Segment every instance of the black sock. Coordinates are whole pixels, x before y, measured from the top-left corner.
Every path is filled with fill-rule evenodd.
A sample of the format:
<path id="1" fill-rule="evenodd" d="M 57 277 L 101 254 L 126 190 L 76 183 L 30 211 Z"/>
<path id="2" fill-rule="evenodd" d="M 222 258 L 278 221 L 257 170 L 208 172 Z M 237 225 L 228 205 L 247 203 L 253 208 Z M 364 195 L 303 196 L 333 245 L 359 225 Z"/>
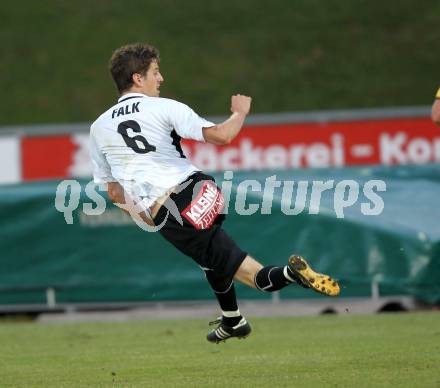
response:
<path id="1" fill-rule="evenodd" d="M 232 279 L 219 278 L 214 275 L 213 271 L 205 271 L 206 277 L 218 301 L 222 311 L 222 322 L 228 326 L 234 326 L 239 323 L 242 317 L 239 311 L 236 297 L 234 284 Z"/>
<path id="2" fill-rule="evenodd" d="M 277 291 L 295 282 L 290 276 L 289 268 L 285 267 L 265 266 L 256 274 L 254 282 L 256 286 L 259 290 L 264 291 L 270 292 Z M 284 272 L 286 269 L 289 277 L 286 277 Z"/>

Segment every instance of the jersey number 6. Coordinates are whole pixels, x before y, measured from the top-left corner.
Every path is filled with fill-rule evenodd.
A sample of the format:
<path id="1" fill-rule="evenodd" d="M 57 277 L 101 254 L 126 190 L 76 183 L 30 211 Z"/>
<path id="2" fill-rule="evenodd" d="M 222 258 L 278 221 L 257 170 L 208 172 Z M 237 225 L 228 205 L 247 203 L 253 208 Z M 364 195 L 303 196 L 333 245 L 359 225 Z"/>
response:
<path id="1" fill-rule="evenodd" d="M 141 129 L 139 123 L 133 120 L 130 120 L 122 122 L 118 125 L 117 131 L 122 137 L 127 146 L 131 148 L 135 152 L 141 154 L 145 154 L 152 151 L 156 151 L 156 147 L 148 143 L 147 139 L 140 135 L 136 135 L 132 137 L 129 136 L 127 130 L 130 128 L 133 132 L 140 133 Z M 140 148 L 140 142 L 144 146 Z"/>

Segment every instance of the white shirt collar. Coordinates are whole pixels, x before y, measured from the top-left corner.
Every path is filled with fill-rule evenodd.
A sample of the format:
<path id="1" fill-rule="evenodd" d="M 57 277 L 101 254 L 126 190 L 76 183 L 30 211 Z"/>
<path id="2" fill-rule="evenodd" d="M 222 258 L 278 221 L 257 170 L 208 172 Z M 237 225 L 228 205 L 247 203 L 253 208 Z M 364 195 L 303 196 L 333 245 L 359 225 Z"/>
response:
<path id="1" fill-rule="evenodd" d="M 148 97 L 144 94 L 140 93 L 127 93 L 123 95 L 118 99 L 118 102 L 121 102 L 123 100 L 134 97 Z"/>

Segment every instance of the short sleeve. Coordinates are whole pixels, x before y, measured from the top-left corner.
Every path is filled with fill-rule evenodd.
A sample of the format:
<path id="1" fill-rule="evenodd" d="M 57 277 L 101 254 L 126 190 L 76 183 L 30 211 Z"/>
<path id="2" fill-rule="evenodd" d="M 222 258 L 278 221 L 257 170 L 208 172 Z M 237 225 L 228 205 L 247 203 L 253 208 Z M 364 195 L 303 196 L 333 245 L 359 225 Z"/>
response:
<path id="1" fill-rule="evenodd" d="M 99 148 L 99 147 L 92 132 L 90 135 L 89 147 L 90 155 L 92 161 L 93 167 L 93 173 L 94 183 L 98 184 L 113 182 L 117 181 L 113 177 L 111 173 L 111 169 L 105 157 Z"/>
<path id="2" fill-rule="evenodd" d="M 179 136 L 185 139 L 191 139 L 199 141 L 205 141 L 203 134 L 203 128 L 215 126 L 215 124 L 197 115 L 191 108 L 184 104 L 170 99 L 169 115 L 170 124 L 176 131 Z"/>

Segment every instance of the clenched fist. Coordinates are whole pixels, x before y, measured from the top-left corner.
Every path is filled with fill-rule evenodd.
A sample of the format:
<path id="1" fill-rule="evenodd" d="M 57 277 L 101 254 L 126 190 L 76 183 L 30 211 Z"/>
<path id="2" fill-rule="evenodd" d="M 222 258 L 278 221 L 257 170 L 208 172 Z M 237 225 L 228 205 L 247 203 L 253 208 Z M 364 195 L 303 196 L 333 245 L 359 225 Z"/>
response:
<path id="1" fill-rule="evenodd" d="M 231 98 L 231 111 L 234 113 L 238 113 L 246 115 L 249 113 L 251 105 L 252 98 L 244 95 L 236 94 L 238 95 L 233 95 Z"/>

